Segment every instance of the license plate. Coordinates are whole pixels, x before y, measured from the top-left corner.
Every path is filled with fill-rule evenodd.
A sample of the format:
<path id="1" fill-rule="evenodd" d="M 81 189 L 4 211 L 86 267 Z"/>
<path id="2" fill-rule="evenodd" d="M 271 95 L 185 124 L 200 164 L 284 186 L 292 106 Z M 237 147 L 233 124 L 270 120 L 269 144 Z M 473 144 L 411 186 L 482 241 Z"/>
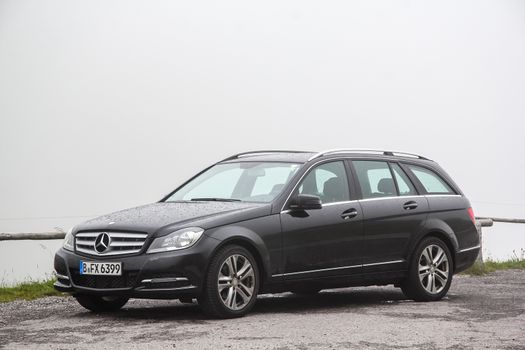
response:
<path id="1" fill-rule="evenodd" d="M 118 276 L 122 275 L 122 262 L 94 262 L 80 261 L 80 275 L 105 275 Z"/>

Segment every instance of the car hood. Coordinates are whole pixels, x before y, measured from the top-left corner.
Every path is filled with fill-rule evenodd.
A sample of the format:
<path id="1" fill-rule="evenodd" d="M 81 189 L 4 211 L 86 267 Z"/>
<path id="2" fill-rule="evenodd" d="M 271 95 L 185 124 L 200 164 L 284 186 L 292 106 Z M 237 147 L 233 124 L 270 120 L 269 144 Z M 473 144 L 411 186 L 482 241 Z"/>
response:
<path id="1" fill-rule="evenodd" d="M 198 226 L 206 229 L 226 224 L 245 220 L 270 214 L 271 206 L 265 203 L 228 202 L 198 201 L 194 202 L 160 202 L 141 206 L 120 211 L 98 217 L 87 221 L 75 227 L 75 232 L 88 230 L 137 231 L 151 233 L 159 232 L 160 235 L 171 232 L 175 229 L 191 226 Z"/>

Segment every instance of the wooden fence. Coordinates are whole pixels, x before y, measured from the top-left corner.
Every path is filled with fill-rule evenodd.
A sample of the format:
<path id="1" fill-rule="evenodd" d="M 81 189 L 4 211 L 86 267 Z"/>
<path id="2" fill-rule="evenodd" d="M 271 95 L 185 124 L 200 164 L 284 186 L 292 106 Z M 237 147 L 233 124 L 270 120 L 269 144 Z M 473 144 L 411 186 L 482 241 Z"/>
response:
<path id="1" fill-rule="evenodd" d="M 37 240 L 50 239 L 64 239 L 65 235 L 65 232 L 42 232 L 38 233 L 0 233 L 0 241 L 24 240 L 25 239 Z M 514 219 L 502 218 L 480 217 L 476 218 L 478 229 L 481 233 L 481 227 L 485 227 L 492 226 L 494 222 L 502 222 L 518 224 L 525 224 L 525 219 Z"/>
<path id="2" fill-rule="evenodd" d="M 0 233 L 0 241 L 7 240 L 45 240 L 64 239 L 66 233 L 62 232 L 44 232 L 40 233 Z"/>
<path id="3" fill-rule="evenodd" d="M 44 232 L 40 233 L 0 233 L 0 241 L 7 240 L 45 240 L 64 239 L 65 235 L 65 232 Z M 514 223 L 525 223 L 525 219 L 508 218 L 486 217 L 477 217 L 476 219 L 479 232 L 481 233 L 481 227 L 488 227 L 493 226 L 493 222 Z"/>
<path id="4" fill-rule="evenodd" d="M 45 240 L 64 239 L 66 233 L 62 232 L 45 232 L 41 233 L 0 233 L 0 241 L 9 240 Z M 482 227 L 488 227 L 493 226 L 493 222 L 512 223 L 525 223 L 525 219 L 508 218 L 486 217 L 476 217 L 476 226 L 481 239 L 482 235 Z M 482 250 L 481 248 L 478 257 L 478 261 L 483 261 L 482 254 Z"/>

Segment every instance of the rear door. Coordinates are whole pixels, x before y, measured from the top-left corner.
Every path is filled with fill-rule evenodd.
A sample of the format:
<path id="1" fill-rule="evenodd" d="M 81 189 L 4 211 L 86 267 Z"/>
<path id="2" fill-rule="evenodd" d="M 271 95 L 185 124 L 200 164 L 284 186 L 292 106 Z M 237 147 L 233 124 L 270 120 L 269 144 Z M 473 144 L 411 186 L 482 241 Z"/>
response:
<path id="1" fill-rule="evenodd" d="M 475 229 L 468 212 L 470 205 L 469 201 L 463 196 L 437 172 L 426 167 L 413 164 L 402 164 L 409 174 L 411 173 L 415 184 L 419 183 L 422 192 L 426 195 L 431 213 L 429 219 L 445 222 L 455 233 L 459 245 L 459 249 L 471 248 L 479 245 L 479 236 L 476 234 L 467 234 Z"/>
<path id="2" fill-rule="evenodd" d="M 426 198 L 419 195 L 415 187 L 407 175 L 397 163 L 380 160 L 353 160 L 352 164 L 361 194 L 360 204 L 363 211 L 364 239 L 364 254 L 363 261 L 364 273 L 379 270 L 388 270 L 402 268 L 407 258 L 408 246 L 412 236 L 423 229 L 429 206 Z"/>
<path id="3" fill-rule="evenodd" d="M 361 272 L 362 236 L 362 212 L 358 201 L 352 198 L 349 189 L 348 168 L 344 160 L 336 160 L 322 163 L 312 168 L 302 179 L 291 195 L 292 197 L 300 193 L 319 196 L 322 201 L 322 209 L 299 211 L 284 210 L 281 214 L 281 221 L 283 234 L 284 275 L 286 279 L 308 278 L 352 274 Z"/>

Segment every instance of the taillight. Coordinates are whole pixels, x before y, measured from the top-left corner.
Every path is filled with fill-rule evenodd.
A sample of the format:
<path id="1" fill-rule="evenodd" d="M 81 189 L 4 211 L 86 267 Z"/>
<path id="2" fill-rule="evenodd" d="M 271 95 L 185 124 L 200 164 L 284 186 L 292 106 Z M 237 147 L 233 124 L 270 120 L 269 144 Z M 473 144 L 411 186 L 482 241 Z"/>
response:
<path id="1" fill-rule="evenodd" d="M 474 225 L 476 225 L 476 221 L 473 209 L 470 206 L 467 210 L 471 220 L 472 221 Z"/>

